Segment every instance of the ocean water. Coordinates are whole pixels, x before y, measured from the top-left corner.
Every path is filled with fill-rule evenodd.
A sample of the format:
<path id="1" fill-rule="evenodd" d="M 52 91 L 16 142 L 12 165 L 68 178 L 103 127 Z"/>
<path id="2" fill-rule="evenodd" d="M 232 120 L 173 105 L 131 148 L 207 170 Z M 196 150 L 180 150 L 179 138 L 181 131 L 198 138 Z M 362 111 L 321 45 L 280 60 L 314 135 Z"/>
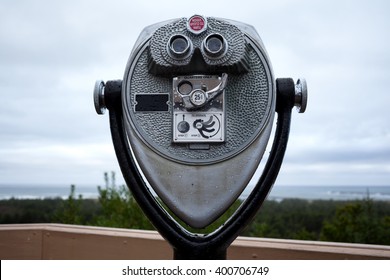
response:
<path id="1" fill-rule="evenodd" d="M 267 199 L 274 200 L 281 200 L 289 198 L 294 198 L 312 200 L 318 199 L 329 200 L 361 200 L 368 197 L 374 200 L 383 200 L 390 201 L 390 186 L 300 186 L 281 186 L 275 185 L 269 194 Z M 13 198 L 24 199 L 35 199 L 54 198 L 58 197 L 64 199 L 68 197 L 70 193 L 70 186 L 60 186 L 62 185 L 52 186 L 24 185 L 12 185 L 0 184 L 0 200 Z M 76 196 L 80 195 L 84 198 L 98 198 L 98 193 L 97 186 L 76 186 L 75 190 Z M 243 197 L 245 197 L 246 192 L 244 191 Z"/>
<path id="2" fill-rule="evenodd" d="M 23 199 L 37 199 L 54 198 L 58 198 L 67 199 L 70 194 L 71 189 L 70 185 L 68 186 L 57 185 L 53 186 L 47 185 L 32 185 L 0 184 L 0 200 L 8 199 L 12 198 Z M 98 197 L 98 191 L 97 186 L 77 186 L 76 184 L 75 194 L 77 198 L 80 194 L 84 198 L 89 198 L 93 199 Z"/>
<path id="3" fill-rule="evenodd" d="M 268 199 L 275 200 L 280 200 L 288 198 L 295 198 L 313 200 L 317 199 L 328 200 L 360 200 L 368 198 L 375 200 L 383 200 L 390 201 L 390 186 L 301 186 L 303 187 L 295 186 L 279 186 L 275 185 L 272 189 L 268 196 Z"/>

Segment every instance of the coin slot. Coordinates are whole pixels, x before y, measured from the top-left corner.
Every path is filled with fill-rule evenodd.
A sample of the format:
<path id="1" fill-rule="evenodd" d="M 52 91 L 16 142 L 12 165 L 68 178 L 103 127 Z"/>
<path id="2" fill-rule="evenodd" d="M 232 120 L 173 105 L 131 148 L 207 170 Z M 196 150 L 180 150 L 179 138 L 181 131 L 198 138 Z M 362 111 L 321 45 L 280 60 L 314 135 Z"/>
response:
<path id="1" fill-rule="evenodd" d="M 188 81 L 182 81 L 178 86 L 178 90 L 180 94 L 185 95 L 187 95 L 191 93 L 193 89 L 193 85 Z"/>

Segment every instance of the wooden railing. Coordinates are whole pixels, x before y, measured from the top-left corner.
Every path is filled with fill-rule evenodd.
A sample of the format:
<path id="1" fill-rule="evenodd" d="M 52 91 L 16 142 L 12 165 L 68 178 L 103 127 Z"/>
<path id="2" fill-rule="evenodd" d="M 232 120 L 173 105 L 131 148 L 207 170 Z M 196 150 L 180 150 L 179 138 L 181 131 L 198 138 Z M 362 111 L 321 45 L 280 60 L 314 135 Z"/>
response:
<path id="1" fill-rule="evenodd" d="M 63 260 L 80 259 L 122 259 L 126 260 L 137 259 L 172 259 L 172 251 L 168 243 L 155 231 L 131 230 L 123 229 L 54 224 L 22 224 L 18 225 L 0 225 L 0 259 L 59 259 Z M 275 260 L 302 259 L 306 260 L 313 259 L 390 259 L 390 246 L 341 243 L 335 243 L 312 241 L 303 241 L 261 238 L 238 237 L 228 249 L 228 259 L 262 259 Z"/>

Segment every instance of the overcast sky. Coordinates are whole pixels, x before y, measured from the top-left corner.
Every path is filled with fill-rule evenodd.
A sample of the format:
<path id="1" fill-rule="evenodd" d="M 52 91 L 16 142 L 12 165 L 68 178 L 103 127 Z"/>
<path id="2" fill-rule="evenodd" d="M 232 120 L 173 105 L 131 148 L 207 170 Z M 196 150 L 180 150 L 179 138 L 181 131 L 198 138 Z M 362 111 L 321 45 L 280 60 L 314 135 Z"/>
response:
<path id="1" fill-rule="evenodd" d="M 0 8 L 0 184 L 10 183 L 95 185 L 102 184 L 104 171 L 116 171 L 118 178 L 122 180 L 110 137 L 108 115 L 99 116 L 95 113 L 92 96 L 95 79 L 122 79 L 128 57 L 138 35 L 145 26 L 164 20 L 198 14 L 232 19 L 253 25 L 261 36 L 270 57 L 276 77 L 306 78 L 309 90 L 309 101 L 306 114 L 298 114 L 294 109 L 289 144 L 283 166 L 277 181 L 278 185 L 390 185 L 390 0 L 355 1 L 332 0 L 322 1 L 243 1 L 165 1 L 159 0 L 125 1 L 90 1 L 84 0 L 46 1 L 1 0 Z"/>

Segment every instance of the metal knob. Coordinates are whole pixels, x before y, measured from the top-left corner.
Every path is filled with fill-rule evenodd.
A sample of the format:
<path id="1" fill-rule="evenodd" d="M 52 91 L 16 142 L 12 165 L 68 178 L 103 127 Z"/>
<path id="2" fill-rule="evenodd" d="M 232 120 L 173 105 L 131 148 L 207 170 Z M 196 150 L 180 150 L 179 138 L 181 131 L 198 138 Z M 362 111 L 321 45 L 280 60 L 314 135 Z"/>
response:
<path id="1" fill-rule="evenodd" d="M 222 93 L 226 86 L 227 82 L 228 74 L 224 73 L 222 73 L 221 80 L 221 82 L 214 88 L 208 91 L 206 91 L 203 89 L 198 89 L 192 90 L 190 94 L 182 97 L 184 105 L 186 109 L 192 109 L 203 106 L 212 100 L 216 97 L 221 93 Z M 180 93 L 180 88 L 179 91 Z"/>
<path id="2" fill-rule="evenodd" d="M 298 79 L 296 84 L 295 87 L 295 100 L 294 105 L 298 108 L 298 112 L 300 113 L 304 113 L 306 111 L 308 95 L 307 86 L 306 80 L 303 78 L 299 78 L 301 79 Z"/>
<path id="3" fill-rule="evenodd" d="M 105 113 L 106 108 L 104 100 L 104 90 L 105 84 L 103 80 L 97 80 L 95 83 L 93 95 L 94 99 L 94 104 L 97 114 L 101 115 Z"/>

